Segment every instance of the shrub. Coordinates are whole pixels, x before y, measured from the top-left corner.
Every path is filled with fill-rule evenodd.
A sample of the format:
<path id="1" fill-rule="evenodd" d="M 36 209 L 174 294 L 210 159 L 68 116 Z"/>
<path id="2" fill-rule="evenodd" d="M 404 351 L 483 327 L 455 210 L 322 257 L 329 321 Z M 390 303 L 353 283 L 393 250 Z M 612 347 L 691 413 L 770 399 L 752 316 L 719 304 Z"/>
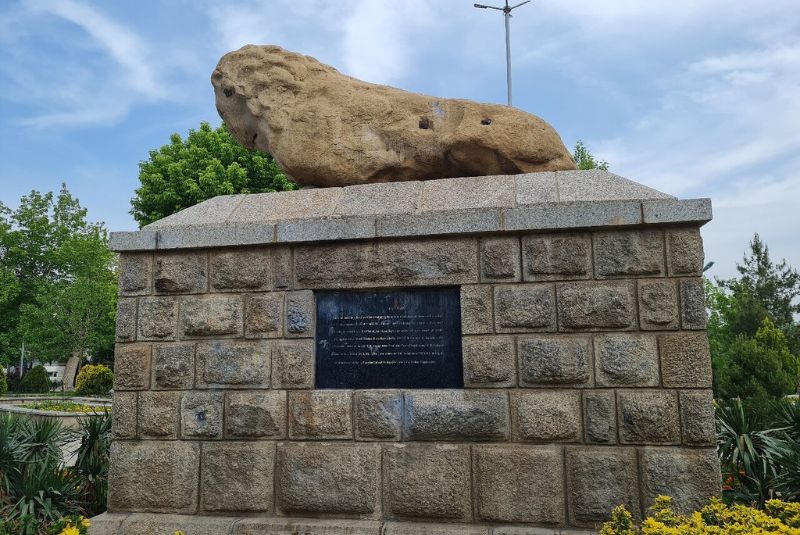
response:
<path id="1" fill-rule="evenodd" d="M 76 390 L 79 395 L 107 395 L 113 386 L 113 373 L 110 368 L 99 364 L 97 365 L 87 365 L 82 368 L 76 379 Z"/>
<path id="2" fill-rule="evenodd" d="M 49 376 L 43 365 L 38 365 L 34 367 L 24 375 L 21 381 L 21 391 L 27 393 L 46 393 L 50 391 L 51 383 Z"/>
<path id="3" fill-rule="evenodd" d="M 4 396 L 8 391 L 8 382 L 6 376 L 5 371 L 0 368 L 0 396 Z"/>

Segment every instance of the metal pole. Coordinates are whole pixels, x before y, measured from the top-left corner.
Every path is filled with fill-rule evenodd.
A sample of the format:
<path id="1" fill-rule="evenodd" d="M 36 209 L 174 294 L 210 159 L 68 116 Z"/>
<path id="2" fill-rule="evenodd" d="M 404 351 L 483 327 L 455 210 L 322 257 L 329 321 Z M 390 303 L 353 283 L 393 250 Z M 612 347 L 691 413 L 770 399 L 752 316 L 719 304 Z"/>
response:
<path id="1" fill-rule="evenodd" d="M 19 375 L 20 379 L 22 378 L 24 363 L 24 361 L 25 345 L 23 340 L 21 348 L 20 364 Z"/>
<path id="2" fill-rule="evenodd" d="M 510 16 L 511 18 L 510 10 L 506 1 L 506 7 L 504 10 L 505 26 L 506 48 L 507 78 L 507 100 L 508 106 L 512 106 L 512 80 L 510 38 Z"/>

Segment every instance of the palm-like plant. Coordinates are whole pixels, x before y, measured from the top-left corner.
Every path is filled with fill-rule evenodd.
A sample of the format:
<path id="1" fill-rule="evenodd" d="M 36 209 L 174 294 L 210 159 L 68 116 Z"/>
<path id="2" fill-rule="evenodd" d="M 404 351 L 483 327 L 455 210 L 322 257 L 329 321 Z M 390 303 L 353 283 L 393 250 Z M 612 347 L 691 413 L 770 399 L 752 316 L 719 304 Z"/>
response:
<path id="1" fill-rule="evenodd" d="M 111 430 L 111 415 L 107 412 L 103 414 L 79 419 L 80 430 L 76 432 L 80 439 L 74 471 L 83 481 L 82 490 L 84 505 L 87 513 L 91 515 L 98 514 L 106 509 L 108 467 L 112 435 Z"/>

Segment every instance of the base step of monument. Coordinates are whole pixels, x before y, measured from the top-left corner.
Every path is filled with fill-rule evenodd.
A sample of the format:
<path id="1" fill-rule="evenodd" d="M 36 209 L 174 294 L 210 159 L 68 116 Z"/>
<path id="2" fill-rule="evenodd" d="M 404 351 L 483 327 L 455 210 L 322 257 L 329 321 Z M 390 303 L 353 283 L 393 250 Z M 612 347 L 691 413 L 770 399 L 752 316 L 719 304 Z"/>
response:
<path id="1" fill-rule="evenodd" d="M 590 531 L 523 526 L 398 522 L 386 521 L 327 519 L 312 519 L 277 517 L 232 517 L 139 513 L 123 514 L 105 513 L 91 519 L 92 524 L 88 535 L 173 535 L 177 532 L 187 535 L 588 535 L 596 532 Z"/>

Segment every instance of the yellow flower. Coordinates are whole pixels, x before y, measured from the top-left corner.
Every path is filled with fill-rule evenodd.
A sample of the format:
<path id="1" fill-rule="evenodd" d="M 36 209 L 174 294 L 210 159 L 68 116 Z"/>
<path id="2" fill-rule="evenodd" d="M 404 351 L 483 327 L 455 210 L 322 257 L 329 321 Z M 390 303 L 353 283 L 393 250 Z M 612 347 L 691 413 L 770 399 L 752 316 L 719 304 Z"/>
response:
<path id="1" fill-rule="evenodd" d="M 91 523 L 89 519 L 87 518 L 83 518 L 81 521 L 82 528 L 83 527 L 88 529 L 91 525 Z"/>
<path id="2" fill-rule="evenodd" d="M 70 525 L 69 525 L 63 529 L 59 535 L 80 535 L 80 532 L 78 528 L 74 526 Z"/>

